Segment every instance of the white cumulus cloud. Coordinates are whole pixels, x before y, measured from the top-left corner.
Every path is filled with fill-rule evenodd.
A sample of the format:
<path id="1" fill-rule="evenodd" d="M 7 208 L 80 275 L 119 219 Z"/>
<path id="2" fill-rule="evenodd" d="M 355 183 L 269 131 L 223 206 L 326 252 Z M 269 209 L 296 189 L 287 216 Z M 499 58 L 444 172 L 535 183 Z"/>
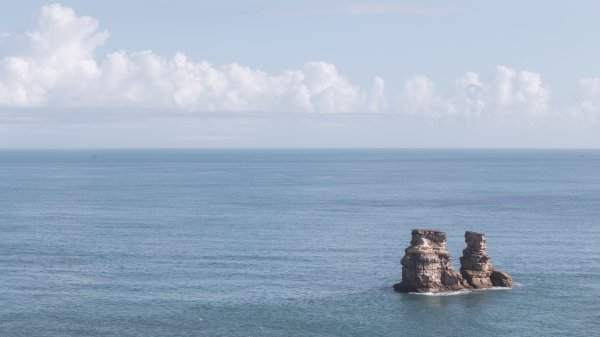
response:
<path id="1" fill-rule="evenodd" d="M 42 7 L 36 29 L 27 34 L 29 46 L 27 55 L 5 57 L 0 62 L 0 106 L 85 106 L 92 107 L 115 106 L 145 106 L 206 111 L 242 111 L 355 112 L 380 111 L 384 105 L 383 80 L 377 77 L 373 90 L 369 92 L 349 82 L 332 64 L 324 62 L 308 62 L 301 68 L 274 75 L 233 63 L 218 67 L 206 62 L 192 62 L 182 53 L 178 53 L 171 59 L 166 59 L 150 51 L 131 53 L 117 50 L 98 62 L 94 56 L 94 51 L 108 39 L 108 32 L 99 30 L 99 22 L 87 16 L 77 16 L 74 10 L 57 4 Z"/>
<path id="2" fill-rule="evenodd" d="M 435 114 L 440 111 L 440 105 L 443 99 L 436 91 L 436 84 L 425 76 L 423 75 L 416 75 L 405 81 L 404 89 L 399 106 L 400 111 L 425 114 Z"/>
<path id="3" fill-rule="evenodd" d="M 561 114 L 595 116 L 600 112 L 600 78 L 586 78 L 579 81 L 581 98 L 558 107 L 553 99 L 549 86 L 544 83 L 540 74 L 526 70 L 517 70 L 498 65 L 489 77 L 470 71 L 458 77 L 450 89 L 439 85 L 425 75 L 415 75 L 406 80 L 403 87 L 390 92 L 383 78 L 375 77 L 370 88 L 364 88 L 349 81 L 333 64 L 326 62 L 307 62 L 300 67 L 274 74 L 235 63 L 220 66 L 204 61 L 193 61 L 181 52 L 168 59 L 151 51 L 131 52 L 119 49 L 99 58 L 95 53 L 109 38 L 108 32 L 100 28 L 100 23 L 91 17 L 78 15 L 73 9 L 57 4 L 42 6 L 35 28 L 23 34 L 0 33 L 3 49 L 0 60 L 0 107 L 78 107 L 105 108 L 109 107 L 178 109 L 192 111 L 347 113 L 402 113 L 438 117 L 459 117 L 475 119 L 494 118 L 542 117 Z M 421 7 L 400 6 L 383 3 L 365 5 L 359 3 L 349 7 L 352 13 L 358 14 L 393 11 L 417 11 Z M 16 48 L 11 54 L 10 39 L 18 39 L 19 43 L 26 43 L 26 48 Z"/>
<path id="4" fill-rule="evenodd" d="M 482 80 L 478 73 L 468 72 L 455 80 L 455 85 L 452 91 L 444 95 L 438 92 L 436 84 L 424 75 L 417 75 L 412 77 L 405 82 L 404 90 L 398 110 L 414 113 L 431 114 L 438 116 L 459 115 L 467 117 L 480 118 L 492 116 L 536 116 L 546 114 L 550 99 L 550 89 L 543 84 L 539 74 L 529 71 L 517 71 L 504 66 L 498 66 L 493 74 L 486 80 Z"/>

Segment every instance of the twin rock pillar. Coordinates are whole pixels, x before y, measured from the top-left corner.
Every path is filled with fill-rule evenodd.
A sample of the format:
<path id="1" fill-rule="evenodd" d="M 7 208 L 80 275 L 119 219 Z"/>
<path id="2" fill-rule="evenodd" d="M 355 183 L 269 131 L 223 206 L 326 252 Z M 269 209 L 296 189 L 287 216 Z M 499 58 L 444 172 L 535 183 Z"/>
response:
<path id="1" fill-rule="evenodd" d="M 488 257 L 485 236 L 479 233 L 471 232 L 465 232 L 465 241 L 468 245 L 463 251 L 463 255 L 460 259 L 461 264 L 460 273 L 455 270 L 451 263 L 451 254 L 445 250 L 446 244 L 446 233 L 440 231 L 416 229 L 412 231 L 412 237 L 410 245 L 405 251 L 405 256 L 401 259 L 402 269 L 402 281 L 394 286 L 395 290 L 403 292 L 439 292 L 469 289 L 489 288 L 493 286 L 508 287 L 512 286 L 512 280 L 509 274 L 495 269 L 490 262 Z"/>

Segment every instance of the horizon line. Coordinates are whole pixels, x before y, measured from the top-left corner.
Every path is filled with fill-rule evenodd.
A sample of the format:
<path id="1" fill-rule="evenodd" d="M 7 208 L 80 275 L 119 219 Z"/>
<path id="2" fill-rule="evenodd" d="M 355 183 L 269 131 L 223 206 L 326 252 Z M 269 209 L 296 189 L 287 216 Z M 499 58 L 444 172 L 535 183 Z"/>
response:
<path id="1" fill-rule="evenodd" d="M 8 148 L 0 147 L 0 151 L 64 151 L 111 150 L 109 151 L 128 150 L 493 150 L 506 151 L 504 150 L 517 151 L 546 150 L 568 150 L 590 151 L 600 150 L 600 147 L 83 147 L 79 148 L 61 147 L 22 147 Z"/>

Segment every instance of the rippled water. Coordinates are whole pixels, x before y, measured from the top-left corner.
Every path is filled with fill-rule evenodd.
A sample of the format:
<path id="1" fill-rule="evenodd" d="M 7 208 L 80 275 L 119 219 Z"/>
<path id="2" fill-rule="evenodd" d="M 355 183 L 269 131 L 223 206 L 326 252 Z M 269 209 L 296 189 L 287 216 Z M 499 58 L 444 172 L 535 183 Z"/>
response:
<path id="1" fill-rule="evenodd" d="M 441 336 L 567 336 L 591 335 L 600 325 L 600 151 L 350 150 L 175 150 L 95 151 L 0 151 L 0 336 L 11 336 Z M 512 290 L 475 292 L 453 296 L 426 296 L 393 293 L 391 285 L 400 280 L 400 259 L 410 240 L 410 229 L 420 227 L 446 230 L 455 267 L 464 244 L 463 231 L 474 230 L 487 234 L 489 253 L 495 266 L 511 273 L 518 285 Z"/>

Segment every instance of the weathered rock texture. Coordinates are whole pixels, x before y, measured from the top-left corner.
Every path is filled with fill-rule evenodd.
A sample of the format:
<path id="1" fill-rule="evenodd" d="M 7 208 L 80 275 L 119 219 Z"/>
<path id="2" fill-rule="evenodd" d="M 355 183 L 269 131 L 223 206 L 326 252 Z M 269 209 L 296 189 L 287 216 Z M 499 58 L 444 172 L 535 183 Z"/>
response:
<path id="1" fill-rule="evenodd" d="M 487 251 L 486 240 L 484 234 L 467 231 L 465 234 L 465 241 L 468 245 L 463 251 L 463 256 L 459 258 L 461 266 L 460 271 L 464 279 L 474 288 L 488 288 L 493 286 L 508 287 L 512 287 L 512 279 L 509 274 L 495 269 L 491 263 Z"/>
<path id="2" fill-rule="evenodd" d="M 467 246 L 463 251 L 463 255 L 460 259 L 461 266 L 460 273 L 455 270 L 451 263 L 451 254 L 445 250 L 446 244 L 446 233 L 439 231 L 419 229 L 413 229 L 412 234 L 411 245 L 405 250 L 405 254 L 401 261 L 402 269 L 402 281 L 394 286 L 395 290 L 403 292 L 436 292 L 453 291 L 465 289 L 471 289 L 488 288 L 493 286 L 512 287 L 512 278 L 508 273 L 494 269 L 487 254 L 486 240 L 483 234 L 467 231 L 464 236 Z"/>
<path id="3" fill-rule="evenodd" d="M 455 270 L 451 263 L 451 258 L 450 253 L 445 250 L 446 244 L 446 234 L 443 232 L 430 230 L 416 229 L 412 231 L 411 245 L 405 251 L 405 256 L 401 259 L 402 269 L 402 279 L 401 283 L 395 284 L 393 289 L 403 292 L 435 292 L 452 291 L 470 288 L 469 284 L 464 280 L 460 273 Z"/>

